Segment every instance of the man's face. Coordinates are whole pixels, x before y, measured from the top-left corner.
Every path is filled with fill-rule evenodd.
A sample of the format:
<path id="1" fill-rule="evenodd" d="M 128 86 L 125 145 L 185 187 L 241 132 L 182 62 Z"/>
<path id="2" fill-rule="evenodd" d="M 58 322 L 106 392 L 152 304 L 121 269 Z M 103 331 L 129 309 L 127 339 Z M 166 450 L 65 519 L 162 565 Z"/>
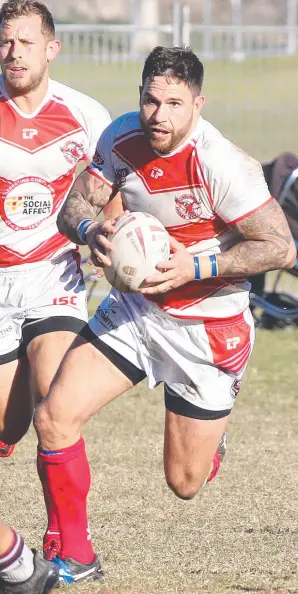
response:
<path id="1" fill-rule="evenodd" d="M 39 15 L 30 15 L 6 21 L 0 28 L 0 64 L 7 90 L 14 95 L 23 95 L 37 89 L 48 73 L 48 62 L 53 59 L 60 49 L 60 43 L 56 40 L 49 40 L 46 34 L 42 32 L 42 23 Z"/>
<path id="2" fill-rule="evenodd" d="M 140 89 L 140 113 L 142 126 L 154 150 L 162 154 L 168 154 L 181 144 L 187 137 L 195 125 L 197 121 L 204 103 L 204 98 L 196 94 L 195 89 L 190 88 L 183 82 L 169 77 L 161 76 L 157 76 L 151 79 L 147 78 L 145 82 L 144 87 Z"/>

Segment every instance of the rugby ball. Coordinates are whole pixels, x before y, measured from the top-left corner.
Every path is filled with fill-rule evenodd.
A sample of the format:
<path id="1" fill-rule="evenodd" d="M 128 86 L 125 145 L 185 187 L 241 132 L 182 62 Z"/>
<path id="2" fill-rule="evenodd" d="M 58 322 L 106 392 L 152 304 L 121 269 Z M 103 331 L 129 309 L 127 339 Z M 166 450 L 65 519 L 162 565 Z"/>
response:
<path id="1" fill-rule="evenodd" d="M 156 269 L 156 264 L 169 259 L 170 251 L 169 236 L 166 230 L 160 221 L 150 214 L 143 212 L 132 212 L 123 215 L 118 218 L 115 224 L 116 229 L 114 234 L 108 234 L 108 239 L 113 243 L 114 249 L 106 252 L 113 265 L 104 267 L 105 276 L 112 286 L 122 292 L 134 293 L 138 291 L 146 277 L 159 273 Z"/>

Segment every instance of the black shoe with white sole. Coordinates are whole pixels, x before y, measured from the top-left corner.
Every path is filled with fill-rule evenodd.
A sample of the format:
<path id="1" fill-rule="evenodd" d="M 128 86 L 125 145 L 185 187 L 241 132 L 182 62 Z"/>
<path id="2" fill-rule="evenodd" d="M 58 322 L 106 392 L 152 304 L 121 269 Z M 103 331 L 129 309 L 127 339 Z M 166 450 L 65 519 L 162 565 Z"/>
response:
<path id="1" fill-rule="evenodd" d="M 97 580 L 104 581 L 104 574 L 100 564 L 99 558 L 95 556 L 93 561 L 89 564 L 84 564 L 77 561 L 71 558 L 62 559 L 58 556 L 52 559 L 52 561 L 57 567 L 59 571 L 59 578 L 60 582 L 65 582 L 70 584 L 88 580 Z"/>

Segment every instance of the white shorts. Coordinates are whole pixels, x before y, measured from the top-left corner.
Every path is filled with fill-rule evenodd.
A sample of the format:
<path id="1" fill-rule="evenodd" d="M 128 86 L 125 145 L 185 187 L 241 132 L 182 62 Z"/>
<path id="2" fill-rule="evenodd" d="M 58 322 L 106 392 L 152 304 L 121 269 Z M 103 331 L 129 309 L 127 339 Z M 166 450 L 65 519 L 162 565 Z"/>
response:
<path id="1" fill-rule="evenodd" d="M 89 322 L 90 329 L 89 340 L 126 374 L 135 383 L 147 375 L 148 385 L 151 389 L 161 382 L 165 383 L 166 406 L 175 412 L 180 412 L 186 416 L 196 416 L 196 406 L 201 411 L 198 418 L 218 418 L 230 412 L 240 388 L 242 377 L 252 350 L 254 339 L 254 323 L 249 309 L 236 317 L 223 320 L 209 321 L 177 319 L 167 314 L 140 295 L 129 295 L 113 290 L 98 308 L 94 316 Z M 136 370 L 135 378 L 132 370 Z"/>
<path id="2" fill-rule="evenodd" d="M 0 364 L 15 360 L 24 353 L 24 347 L 37 335 L 58 330 L 68 330 L 78 334 L 88 319 L 85 285 L 80 267 L 80 258 L 78 253 L 71 251 L 53 260 L 4 268 L 0 268 Z"/>

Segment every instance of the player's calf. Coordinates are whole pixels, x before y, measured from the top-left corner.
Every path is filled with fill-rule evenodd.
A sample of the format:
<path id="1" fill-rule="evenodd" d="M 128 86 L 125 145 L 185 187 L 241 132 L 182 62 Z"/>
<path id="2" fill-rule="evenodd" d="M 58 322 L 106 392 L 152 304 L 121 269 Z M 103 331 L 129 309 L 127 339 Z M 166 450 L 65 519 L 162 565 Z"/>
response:
<path id="1" fill-rule="evenodd" d="M 212 461 L 211 467 L 206 475 L 203 470 L 199 473 L 194 473 L 188 468 L 184 468 L 178 473 L 166 475 L 167 483 L 176 496 L 184 500 L 190 500 L 198 493 L 200 489 L 215 478 L 220 468 L 221 462 L 223 461 L 227 448 L 227 434 L 223 433 L 221 440 Z"/>

